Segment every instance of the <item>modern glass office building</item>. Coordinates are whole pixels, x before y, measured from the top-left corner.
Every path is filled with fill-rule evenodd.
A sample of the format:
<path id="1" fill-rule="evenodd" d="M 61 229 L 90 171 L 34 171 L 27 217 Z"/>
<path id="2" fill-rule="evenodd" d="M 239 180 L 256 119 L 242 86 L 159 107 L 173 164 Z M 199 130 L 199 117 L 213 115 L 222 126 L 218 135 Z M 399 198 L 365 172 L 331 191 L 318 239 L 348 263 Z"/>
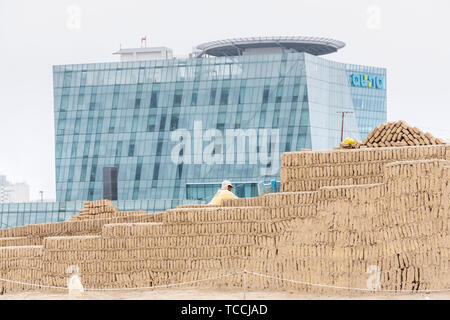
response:
<path id="1" fill-rule="evenodd" d="M 236 193 L 242 197 L 257 196 L 257 183 L 267 180 L 279 179 L 281 153 L 303 149 L 324 150 L 334 148 L 340 143 L 342 112 L 346 111 L 343 135 L 362 140 L 376 126 L 386 121 L 386 70 L 382 68 L 339 63 L 318 56 L 338 51 L 345 44 L 329 39 L 296 37 L 236 39 L 208 43 L 198 46 L 199 51 L 192 57 L 184 59 L 162 59 L 119 62 L 54 66 L 54 107 L 56 143 L 56 184 L 57 202 L 101 199 L 103 195 L 102 167 L 118 167 L 118 200 L 177 199 L 210 200 L 223 179 L 228 179 L 238 186 Z"/>

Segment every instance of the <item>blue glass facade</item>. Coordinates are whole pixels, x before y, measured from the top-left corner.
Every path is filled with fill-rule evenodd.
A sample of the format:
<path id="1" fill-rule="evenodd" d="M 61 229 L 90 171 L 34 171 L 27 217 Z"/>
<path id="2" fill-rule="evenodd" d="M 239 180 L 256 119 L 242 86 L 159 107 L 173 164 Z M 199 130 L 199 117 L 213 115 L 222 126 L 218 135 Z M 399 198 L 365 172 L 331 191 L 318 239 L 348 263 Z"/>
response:
<path id="1" fill-rule="evenodd" d="M 256 196 L 258 181 L 274 179 L 279 180 L 279 160 L 283 152 L 302 149 L 326 150 L 337 146 L 340 140 L 341 117 L 337 112 L 354 111 L 345 118 L 344 135 L 362 139 L 376 126 L 386 121 L 386 82 L 382 88 L 352 86 L 352 75 L 357 73 L 386 78 L 386 69 L 343 64 L 304 53 L 279 54 L 88 64 L 54 66 L 54 104 L 56 144 L 56 189 L 58 201 L 95 200 L 102 198 L 102 167 L 113 166 L 118 168 L 118 200 L 175 199 L 211 199 L 222 179 L 228 179 L 237 185 L 240 196 Z"/>
<path id="2" fill-rule="evenodd" d="M 21 203 L 10 203 L 0 204 L 0 229 L 26 225 L 35 224 L 66 221 L 74 215 L 78 215 L 78 210 L 82 209 L 84 205 L 84 201 L 62 201 L 60 202 L 43 202 Z M 150 213 L 153 212 L 161 212 L 169 208 L 174 208 L 179 205 L 188 204 L 199 204 L 203 202 L 199 201 L 171 200 L 157 199 L 150 199 L 146 200 L 137 200 L 113 201 L 113 205 L 117 206 L 119 211 L 128 211 L 145 210 Z"/>
<path id="3" fill-rule="evenodd" d="M 55 202 L 14 203 L 0 204 L 0 228 L 3 229 L 17 226 L 21 226 L 31 224 L 37 224 L 51 222 L 60 222 L 70 218 L 74 214 L 79 212 L 77 211 L 83 207 L 83 201 L 79 201 L 75 202 L 65 202 L 61 203 Z"/>

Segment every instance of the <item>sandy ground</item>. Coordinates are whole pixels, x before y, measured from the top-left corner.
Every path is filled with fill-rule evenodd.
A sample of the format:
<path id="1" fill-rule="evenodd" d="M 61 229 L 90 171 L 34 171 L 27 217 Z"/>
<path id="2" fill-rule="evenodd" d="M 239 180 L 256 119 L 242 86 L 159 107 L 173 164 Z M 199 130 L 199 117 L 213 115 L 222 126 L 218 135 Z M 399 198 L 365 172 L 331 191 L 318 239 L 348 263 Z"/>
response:
<path id="1" fill-rule="evenodd" d="M 244 294 L 242 290 L 233 289 L 227 290 L 222 290 L 203 288 L 195 288 L 177 289 L 172 288 L 168 289 L 123 291 L 86 292 L 79 296 L 72 296 L 65 292 L 56 293 L 25 292 L 13 294 L 0 295 L 0 300 L 244 300 Z M 342 293 L 341 295 L 321 295 L 295 292 L 293 291 L 257 291 L 246 293 L 246 300 L 350 300 L 436 300 L 450 300 L 450 292 L 423 294 L 425 293 L 413 294 L 387 294 L 359 295 Z"/>

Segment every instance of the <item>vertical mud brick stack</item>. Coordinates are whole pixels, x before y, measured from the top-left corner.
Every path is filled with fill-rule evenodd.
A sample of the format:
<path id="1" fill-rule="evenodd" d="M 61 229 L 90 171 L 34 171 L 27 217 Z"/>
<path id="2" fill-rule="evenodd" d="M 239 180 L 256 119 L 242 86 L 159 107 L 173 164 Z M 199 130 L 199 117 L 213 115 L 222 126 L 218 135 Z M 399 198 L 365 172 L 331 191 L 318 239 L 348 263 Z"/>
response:
<path id="1" fill-rule="evenodd" d="M 0 278 L 20 282 L 35 284 L 40 283 L 42 275 L 42 264 L 43 246 L 10 246 L 8 247 L 0 247 Z M 0 294 L 4 294 L 13 292 L 33 290 L 37 288 L 24 285 L 19 283 L 0 281 Z"/>
<path id="2" fill-rule="evenodd" d="M 240 272 L 245 269 L 255 268 L 258 263 L 274 258 L 275 254 L 274 237 L 282 232 L 285 227 L 281 219 L 273 219 L 270 210 L 263 207 L 233 207 L 211 208 L 206 207 L 194 209 L 177 209 L 165 211 L 163 218 L 163 225 L 159 226 L 160 230 L 164 234 L 165 242 L 161 243 L 160 251 L 168 251 L 167 260 L 163 262 L 167 270 L 172 270 L 172 277 L 158 280 L 165 282 L 175 281 L 182 282 L 215 277 L 228 273 Z M 215 287 L 242 286 L 242 276 L 236 276 L 212 282 L 198 283 L 199 286 L 211 286 L 213 283 Z M 265 270 L 266 273 L 274 270 Z"/>
<path id="3" fill-rule="evenodd" d="M 276 253 L 266 259 L 260 260 L 252 259 L 248 266 L 247 270 L 280 278 L 295 280 L 297 278 L 292 276 L 292 265 L 295 269 L 299 260 L 292 261 L 292 255 L 284 255 L 290 250 L 289 246 L 294 244 L 288 240 L 292 240 L 296 233 L 295 226 L 300 221 L 306 221 L 317 215 L 317 192 L 291 192 L 287 193 L 279 193 L 267 194 L 263 196 L 263 202 L 268 210 L 272 221 L 278 221 L 283 227 L 282 231 L 275 234 L 270 238 L 271 250 Z M 268 289 L 277 290 L 289 288 L 305 290 L 305 288 L 291 283 L 249 274 L 247 282 L 250 288 L 255 289 Z"/>
<path id="4" fill-rule="evenodd" d="M 385 169 L 385 184 L 386 192 L 385 201 L 386 209 L 377 216 L 374 225 L 375 229 L 383 229 L 384 233 L 378 235 L 377 248 L 382 258 L 379 262 L 382 272 L 382 281 L 384 288 L 392 290 L 420 290 L 450 288 L 450 237 L 449 232 L 450 216 L 449 207 L 450 199 L 448 191 L 448 168 L 450 161 L 433 160 L 415 161 L 398 162 L 387 165 Z"/>
<path id="5" fill-rule="evenodd" d="M 63 287 L 67 287 L 67 278 L 71 275 L 70 270 L 70 266 L 77 265 L 83 278 L 83 285 L 88 288 L 99 287 L 97 282 L 102 279 L 99 274 L 102 270 L 99 269 L 106 256 L 101 247 L 101 236 L 67 236 L 63 237 L 49 237 L 44 240 L 44 251 L 42 259 L 42 282 L 54 286 Z"/>
<path id="6" fill-rule="evenodd" d="M 332 187 L 322 187 L 316 194 L 317 214 L 308 216 L 296 218 L 292 227 L 292 231 L 283 235 L 279 241 L 279 256 L 285 267 L 282 277 L 289 279 L 315 284 L 343 287 L 358 288 L 365 288 L 368 276 L 366 272 L 369 265 L 377 263 L 373 256 L 374 238 L 372 234 L 371 222 L 383 200 L 384 190 L 383 184 L 373 184 L 371 185 Z M 332 289 L 324 287 L 304 286 L 285 283 L 287 287 L 297 288 L 311 292 L 328 292 Z"/>
<path id="7" fill-rule="evenodd" d="M 289 278 L 307 282 L 354 288 L 367 288 L 368 272 L 381 271 L 381 288 L 389 290 L 404 290 L 408 291 L 449 288 L 449 252 L 450 248 L 449 227 L 449 191 L 448 161 L 450 154 L 449 146 L 366 149 L 357 150 L 360 159 L 365 158 L 364 153 L 371 152 L 374 158 L 386 161 L 381 170 L 382 183 L 350 186 L 321 187 L 318 191 L 317 214 L 310 219 L 298 219 L 297 227 L 292 235 L 286 234 L 280 244 L 280 256 L 286 256 L 285 270 L 292 273 Z M 353 155 L 351 151 L 342 158 L 346 163 Z M 287 160 L 297 164 L 306 159 L 291 159 Z M 392 159 L 415 159 L 411 161 L 392 161 Z M 315 291 L 326 291 L 320 288 Z M 301 153 L 294 154 L 300 157 Z"/>

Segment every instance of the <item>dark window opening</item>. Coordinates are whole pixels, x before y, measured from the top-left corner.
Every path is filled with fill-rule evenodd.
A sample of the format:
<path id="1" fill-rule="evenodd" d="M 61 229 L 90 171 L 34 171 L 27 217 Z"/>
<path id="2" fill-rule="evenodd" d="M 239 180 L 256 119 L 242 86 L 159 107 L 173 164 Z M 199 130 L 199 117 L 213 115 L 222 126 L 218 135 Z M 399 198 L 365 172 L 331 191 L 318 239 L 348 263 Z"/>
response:
<path id="1" fill-rule="evenodd" d="M 182 94 L 176 94 L 174 95 L 173 106 L 175 107 L 179 107 L 181 106 L 182 98 Z"/>
<path id="2" fill-rule="evenodd" d="M 269 97 L 269 88 L 267 87 L 265 87 L 263 93 L 263 98 L 262 103 L 268 103 Z"/>
<path id="3" fill-rule="evenodd" d="M 166 116 L 161 116 L 160 125 L 160 131 L 166 130 L 165 129 Z"/>
<path id="4" fill-rule="evenodd" d="M 136 168 L 135 179 L 136 180 L 138 180 L 138 182 L 141 178 L 142 163 L 138 163 Z"/>
<path id="5" fill-rule="evenodd" d="M 229 88 L 223 88 L 221 92 L 220 103 L 222 105 L 227 105 L 228 103 L 229 92 Z"/>
<path id="6" fill-rule="evenodd" d="M 170 126 L 170 130 L 176 130 L 178 127 L 178 123 L 179 119 L 178 115 L 173 114 L 171 120 Z"/>
<path id="7" fill-rule="evenodd" d="M 151 97 L 150 107 L 153 108 L 159 107 L 158 106 L 158 98 L 159 92 L 152 92 Z"/>
<path id="8" fill-rule="evenodd" d="M 90 178 L 90 182 L 95 182 L 95 181 L 97 166 L 98 165 L 94 164 L 92 166 Z"/>
<path id="9" fill-rule="evenodd" d="M 155 163 L 153 174 L 152 187 L 155 188 L 157 187 L 157 183 L 159 174 L 159 169 L 160 165 L 159 163 Z"/>
<path id="10" fill-rule="evenodd" d="M 179 179 L 181 178 L 183 169 L 183 164 L 179 164 L 177 167 L 177 173 L 176 178 Z"/>
<path id="11" fill-rule="evenodd" d="M 161 155 L 163 143 L 162 142 L 158 142 L 157 145 L 157 150 L 156 155 L 159 156 Z"/>
<path id="12" fill-rule="evenodd" d="M 214 88 L 215 89 L 211 89 L 210 98 L 209 104 L 211 105 L 215 105 L 215 99 L 217 90 Z"/>
<path id="13" fill-rule="evenodd" d="M 191 102 L 191 106 L 193 106 L 197 105 L 198 92 L 197 94 L 197 92 L 193 92 Z"/>
<path id="14" fill-rule="evenodd" d="M 135 144 L 133 143 L 134 144 L 130 144 L 129 147 L 128 156 L 134 156 Z"/>

